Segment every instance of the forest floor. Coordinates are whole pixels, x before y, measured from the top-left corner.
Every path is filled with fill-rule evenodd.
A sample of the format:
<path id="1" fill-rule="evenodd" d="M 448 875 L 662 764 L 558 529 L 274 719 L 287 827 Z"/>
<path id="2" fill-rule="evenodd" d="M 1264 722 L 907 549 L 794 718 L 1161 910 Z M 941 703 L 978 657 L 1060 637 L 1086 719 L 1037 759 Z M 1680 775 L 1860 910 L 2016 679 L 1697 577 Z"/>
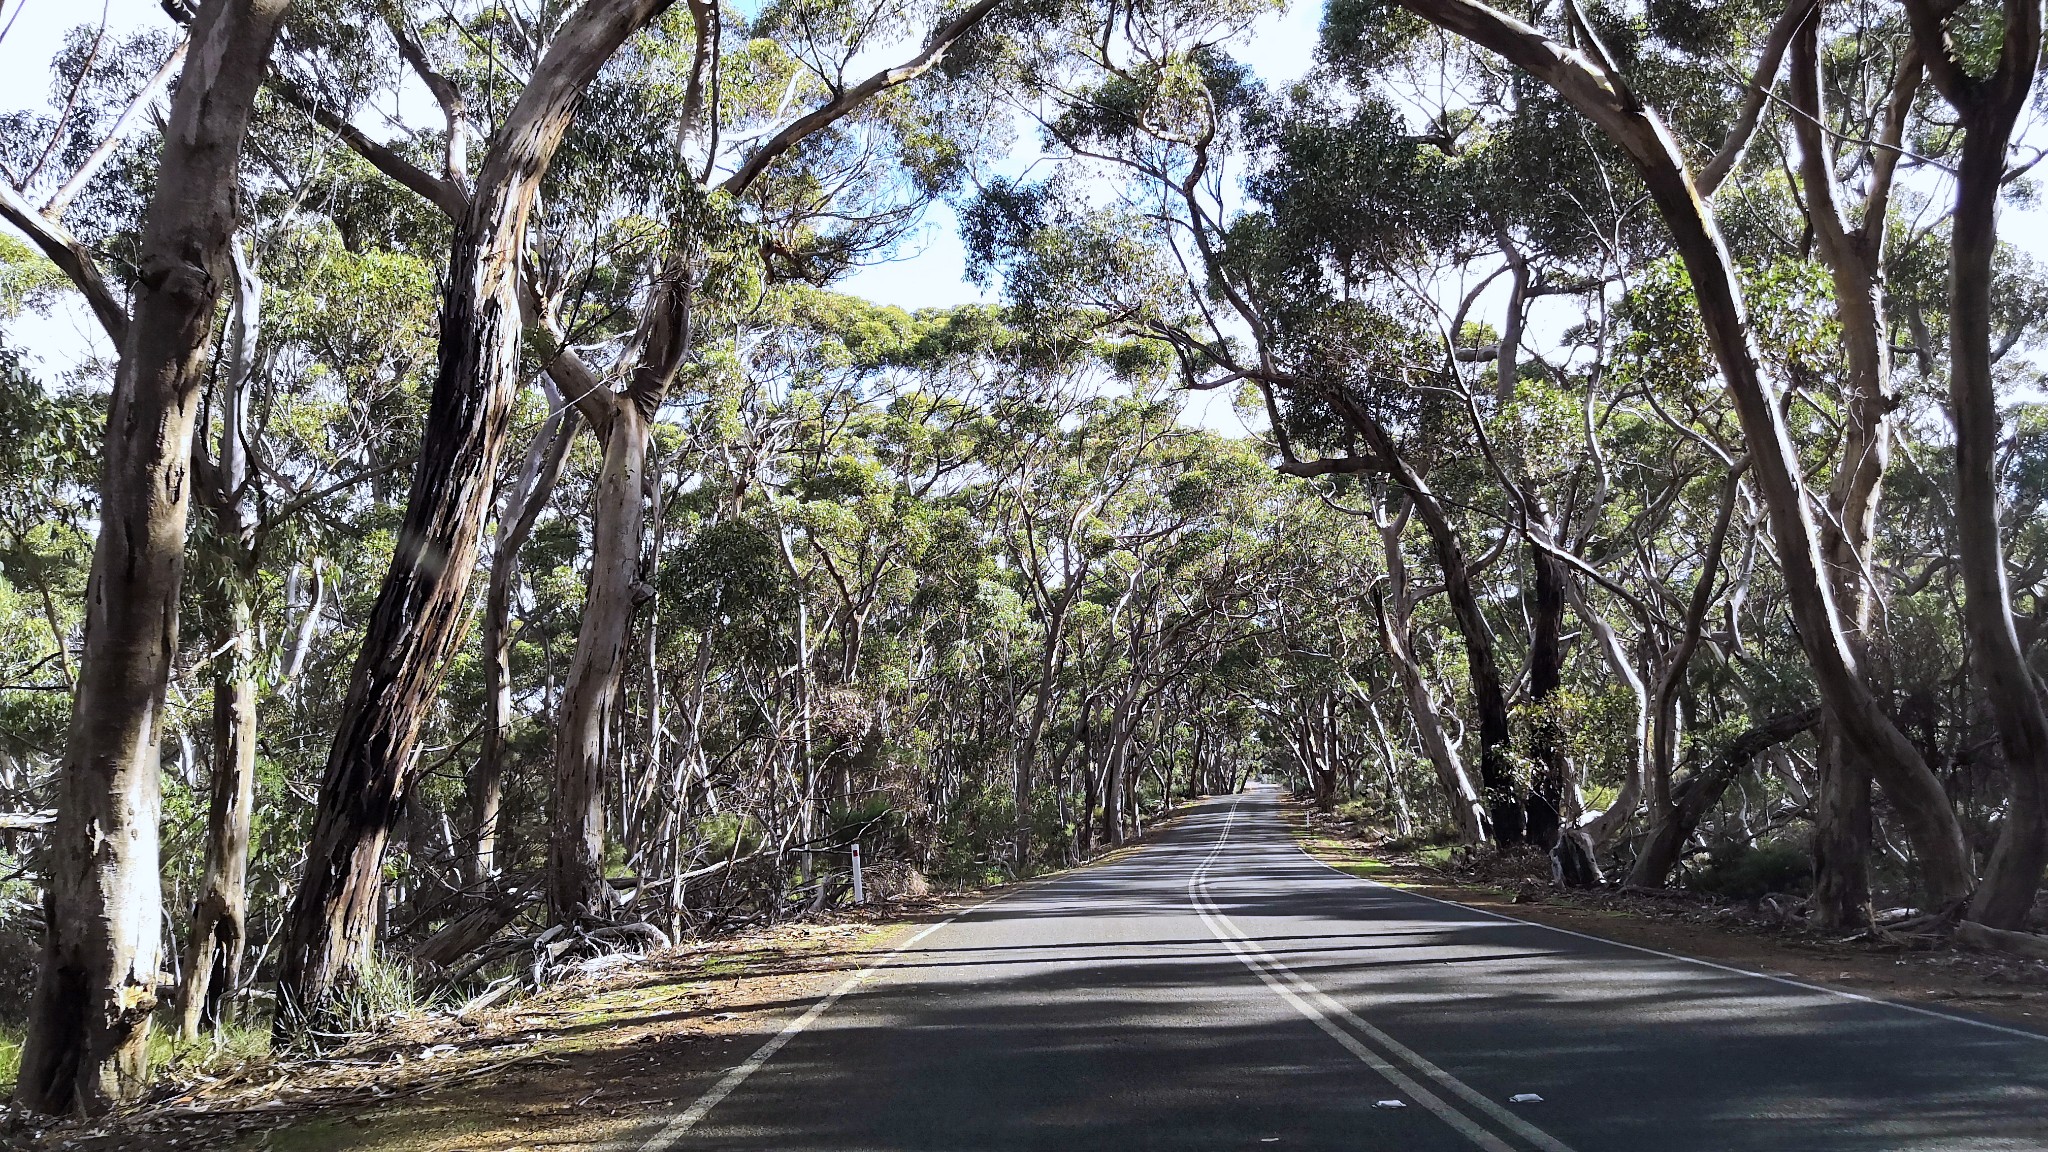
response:
<path id="1" fill-rule="evenodd" d="M 2048 1031 L 2048 962 L 1929 944 L 1916 938 L 1872 939 L 1868 934 L 1816 931 L 1767 903 L 1722 900 L 1690 892 L 1572 891 L 1552 885 L 1547 855 L 1485 859 L 1451 867 L 1436 853 L 1397 851 L 1365 837 L 1348 823 L 1291 803 L 1285 816 L 1306 850 L 1328 864 L 1371 881 L 1509 917 L 1639 947 L 1858 993 Z"/>
<path id="2" fill-rule="evenodd" d="M 42 1131 L 0 1131 L 0 1147 L 49 1152 L 122 1152 L 232 1149 L 238 1152 L 505 1152 L 587 1146 L 623 1135 L 648 1114 L 687 1106 L 692 1073 L 738 1063 L 796 1007 L 889 952 L 894 939 L 920 924 L 953 914 L 946 900 L 923 899 L 876 905 L 633 957 L 557 984 L 528 999 L 468 1014 L 425 1014 L 397 1019 L 375 1033 L 317 1056 L 250 1060 L 212 1076 L 169 1069 L 154 1101 L 96 1123 L 66 1122 Z"/>

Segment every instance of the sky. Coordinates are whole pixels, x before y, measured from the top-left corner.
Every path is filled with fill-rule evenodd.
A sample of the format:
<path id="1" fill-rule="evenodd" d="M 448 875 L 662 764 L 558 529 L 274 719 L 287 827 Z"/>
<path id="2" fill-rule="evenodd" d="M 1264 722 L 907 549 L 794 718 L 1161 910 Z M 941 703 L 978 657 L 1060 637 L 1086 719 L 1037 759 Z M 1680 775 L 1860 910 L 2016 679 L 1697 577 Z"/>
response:
<path id="1" fill-rule="evenodd" d="M 98 19 L 102 10 L 115 33 L 169 23 L 155 0 L 102 0 L 97 4 L 60 0 L 0 0 L 0 111 L 43 105 L 49 85 L 48 63 L 68 27 Z M 955 217 L 949 205 L 936 203 L 893 259 L 864 269 L 839 285 L 840 289 L 883 303 L 914 309 L 992 300 L 994 293 L 968 281 Z M 1296 0 L 1288 7 L 1260 19 L 1249 41 L 1237 47 L 1237 56 L 1270 85 L 1280 86 L 1304 75 L 1311 66 L 1322 5 L 1318 0 Z M 104 353 L 105 340 L 82 306 L 60 308 L 47 317 L 22 317 L 13 324 L 18 343 L 52 375 L 78 363 L 96 345 Z M 2005 213 L 2003 235 L 2040 259 L 2048 260 L 2048 204 Z M 1232 433 L 1242 430 L 1225 390 L 1191 396 L 1188 417 L 1194 423 Z M 995 163 L 995 172 L 1014 177 L 1029 169 L 1040 156 L 1035 131 L 1019 127 L 1011 154 Z M 2044 135 L 2037 121 L 2034 135 Z"/>
<path id="2" fill-rule="evenodd" d="M 948 204 L 936 203 L 891 260 L 865 268 L 837 286 L 840 290 L 911 310 L 993 300 L 999 291 L 978 286 L 968 279 L 955 216 Z M 0 0 L 0 83 L 0 111 L 44 105 L 49 90 L 48 64 L 68 28 L 99 18 L 102 5 L 84 5 L 63 0 Z M 1261 19 L 1240 57 L 1270 83 L 1282 84 L 1302 75 L 1310 68 L 1321 4 L 1306 0 Z M 14 334 L 27 353 L 47 372 L 55 375 L 77 364 L 93 349 L 109 350 L 96 324 L 82 306 L 58 308 L 48 317 L 24 316 L 13 322 Z M 116 34 L 169 23 L 154 0 L 102 0 L 109 26 Z M 1192 394 L 1186 416 L 1192 423 L 1235 434 L 1244 430 L 1225 392 Z M 1040 154 L 1034 130 L 1019 128 L 1012 153 L 995 164 L 994 170 L 1012 178 L 1028 170 Z"/>

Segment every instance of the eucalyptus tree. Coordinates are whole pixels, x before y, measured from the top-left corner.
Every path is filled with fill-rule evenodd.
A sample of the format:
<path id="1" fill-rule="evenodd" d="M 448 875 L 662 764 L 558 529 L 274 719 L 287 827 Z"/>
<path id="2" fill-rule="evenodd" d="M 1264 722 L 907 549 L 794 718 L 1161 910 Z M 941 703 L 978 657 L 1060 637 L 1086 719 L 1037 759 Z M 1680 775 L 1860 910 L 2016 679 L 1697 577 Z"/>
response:
<path id="1" fill-rule="evenodd" d="M 998 506 L 1005 530 L 1004 553 L 1013 560 L 1038 629 L 1030 708 L 1018 740 L 1011 792 L 1017 824 L 1012 865 L 1021 871 L 1028 867 L 1038 758 L 1047 727 L 1055 715 L 1076 612 L 1093 586 L 1106 577 L 1101 529 L 1140 483 L 1142 465 L 1172 433 L 1171 425 L 1156 420 L 1118 421 L 1089 400 L 1088 396 L 1063 392 L 1036 396 L 1007 408 L 1001 445 L 1011 482 L 1003 485 Z"/>
<path id="2" fill-rule="evenodd" d="M 406 435 L 383 426 L 384 418 L 414 414 L 419 371 L 430 359 L 432 272 L 417 255 L 400 251 L 350 253 L 316 206 L 319 159 L 269 138 L 262 149 L 263 182 L 245 192 L 253 217 L 243 228 L 248 250 L 231 253 L 237 280 L 221 364 L 203 401 L 193 447 L 194 492 L 207 512 L 205 529 L 193 537 L 193 588 L 212 678 L 211 778 L 203 868 L 191 904 L 178 996 L 180 1030 L 188 1038 L 222 1020 L 239 987 L 251 931 L 247 882 L 262 710 L 285 704 L 296 691 L 322 625 L 333 540 L 379 515 L 378 484 L 410 461 Z M 280 567 L 311 579 L 304 605 L 275 604 Z M 281 284 L 267 292 L 258 273 L 260 258 Z"/>
<path id="3" fill-rule="evenodd" d="M 638 349 L 640 390 L 655 403 L 634 402 L 638 426 L 650 420 L 688 352 L 687 321 L 694 281 L 682 264 L 702 243 L 703 219 L 691 206 L 742 195 L 793 147 L 834 130 L 875 96 L 925 73 L 994 7 L 992 0 L 959 13 L 909 63 L 846 85 L 845 70 L 871 24 L 806 9 L 789 23 L 789 46 L 759 61 L 750 50 L 730 78 L 724 67 L 724 14 L 711 5 L 692 7 L 688 28 L 663 29 L 655 43 L 677 47 L 681 84 L 615 91 L 630 105 L 678 124 L 675 153 L 657 184 L 679 191 L 659 207 L 674 228 L 674 250 L 659 259 L 630 349 Z M 541 145 L 512 196 L 481 179 L 474 194 L 463 187 L 463 141 L 478 106 L 401 14 L 386 14 L 385 24 L 406 63 L 436 94 L 445 119 L 442 175 L 433 174 L 352 126 L 304 82 L 281 85 L 284 96 L 335 130 L 370 162 L 468 227 L 494 215 L 477 210 L 489 190 L 503 202 L 494 213 L 506 225 L 520 225 L 578 95 L 596 80 L 612 53 L 666 5 L 634 7 L 606 23 L 583 11 L 560 30 L 507 118 L 492 157 Z M 447 477 L 419 473 L 414 513 L 437 501 L 449 511 L 413 527 L 438 561 L 424 570 L 402 549 L 388 582 L 395 611 L 413 585 L 437 607 L 430 629 L 394 621 L 389 638 L 374 630 L 364 649 L 365 688 L 396 696 L 354 712 L 358 718 L 418 712 L 428 697 L 468 571 L 484 508 L 474 495 L 494 468 L 511 383 L 509 362 L 490 371 L 489 403 L 428 425 L 428 458 L 480 430 L 482 453 L 456 454 Z M 337 737 L 319 855 L 301 892 L 299 924 L 288 957 L 295 994 L 323 1000 L 336 969 L 351 967 L 365 948 L 362 890 L 375 887 L 375 861 L 402 787 L 411 741 L 408 725 L 361 722 Z M 598 632 L 585 639 L 557 767 L 561 806 L 551 888 L 558 914 L 603 913 L 603 815 L 595 738 L 616 683 L 619 637 L 630 615 L 640 484 L 617 482 L 603 508 L 607 550 L 589 619 Z M 594 374 L 566 344 L 548 284 L 519 279 L 501 244 L 489 284 L 504 294 L 487 315 L 501 341 L 524 319 L 548 349 L 542 363 L 601 430 L 608 429 L 624 401 L 605 406 Z M 387 800 L 366 826 L 333 806 L 359 790 L 356 779 Z M 605 440 L 612 452 L 643 456 L 644 432 Z M 731 131 L 763 124 L 755 147 L 734 152 Z M 787 78 L 779 102 L 754 66 Z M 797 96 L 823 93 L 802 115 L 784 120 Z M 511 170 L 487 158 L 482 172 L 502 182 Z M 650 175 L 644 161 L 661 150 L 642 146 L 640 178 Z M 469 260 L 458 233 L 458 267 Z M 784 221 L 801 232 L 801 211 Z M 644 59 L 665 60 L 666 46 Z M 762 238 L 775 251 L 773 227 Z"/>
<path id="4" fill-rule="evenodd" d="M 1245 572 L 1241 553 L 1247 491 L 1256 481 L 1260 463 L 1241 451 L 1233 452 L 1209 434 L 1178 429 L 1152 438 L 1140 430 L 1174 415 L 1171 405 L 1136 398 L 1105 414 L 1104 445 L 1133 440 L 1149 448 L 1128 463 L 1142 480 L 1104 508 L 1092 530 L 1101 535 L 1103 573 L 1097 592 L 1107 610 L 1102 641 L 1106 656 L 1108 727 L 1101 763 L 1102 828 L 1108 842 L 1120 845 L 1141 816 L 1137 799 L 1140 767 L 1133 749 L 1143 721 L 1150 717 L 1163 690 L 1185 678 L 1190 661 L 1201 659 L 1208 646 L 1195 642 L 1205 628 L 1240 597 Z"/>
<path id="5" fill-rule="evenodd" d="M 1064 71 L 1031 79 L 1052 94 L 1039 116 L 1050 143 L 1088 162 L 1128 173 L 1132 217 L 1162 222 L 1114 244 L 1097 236 L 1107 222 L 1057 182 L 1030 189 L 997 187 L 985 198 L 968 234 L 986 248 L 1014 252 L 1009 287 L 1020 300 L 1059 293 L 1174 351 L 1184 384 L 1198 389 L 1250 384 L 1264 398 L 1281 472 L 1304 477 L 1379 471 L 1395 478 L 1428 531 L 1464 645 L 1479 733 L 1481 773 L 1497 835 L 1519 843 L 1527 820 L 1508 757 L 1512 730 L 1506 677 L 1478 586 L 1480 571 L 1498 552 L 1475 557 L 1454 515 L 1428 478 L 1431 459 L 1450 444 L 1444 419 L 1455 412 L 1432 399 L 1442 369 L 1430 366 L 1429 336 L 1371 273 L 1456 233 L 1464 198 L 1378 104 L 1354 111 L 1351 134 L 1332 146 L 1309 130 L 1289 140 L 1244 69 L 1223 53 L 1249 11 L 1226 7 L 1201 18 L 1148 24 L 1111 20 L 1065 60 Z M 1232 157 L 1257 145 L 1262 134 L 1280 138 L 1271 171 L 1249 172 L 1254 195 L 1279 197 L 1286 188 L 1318 190 L 1338 171 L 1342 190 L 1281 220 L 1260 212 L 1230 217 Z M 1381 188 L 1380 211 L 1350 215 L 1320 209 L 1363 206 L 1359 184 Z M 1440 199 L 1444 210 L 1420 215 L 1404 206 Z M 1134 278 L 1150 290 L 1139 294 L 1119 285 Z"/>
<path id="6" fill-rule="evenodd" d="M 1965 590 L 1965 617 L 1972 655 L 2007 759 L 2008 809 L 1968 915 L 1995 930 L 2021 927 L 2032 907 L 2048 857 L 2048 713 L 2013 624 L 2013 610 L 1999 515 L 1998 446 L 2001 428 L 1994 378 L 1991 295 L 1997 246 L 1996 214 L 2009 174 L 2008 156 L 2019 117 L 2027 108 L 2041 56 L 2042 8 L 2035 0 L 2007 0 L 2001 5 L 1996 50 L 1962 43 L 1959 5 L 1908 0 L 1906 7 L 1915 49 L 1932 83 L 1956 112 L 1963 132 L 1950 237 L 1949 330 L 1949 405 L 1956 430 L 1956 520 L 1958 559 Z"/>
<path id="7" fill-rule="evenodd" d="M 1488 807 L 1447 728 L 1437 692 L 1425 670 L 1425 661 L 1417 652 L 1416 608 L 1425 597 L 1412 580 L 1404 539 L 1412 514 L 1412 507 L 1382 487 L 1371 491 L 1372 507 L 1368 509 L 1383 550 L 1384 587 L 1374 587 L 1373 604 L 1381 645 L 1393 671 L 1392 679 L 1400 685 L 1412 730 L 1432 766 L 1462 842 L 1476 845 L 1489 840 Z"/>
<path id="8" fill-rule="evenodd" d="M 1950 907 L 1969 895 L 1972 870 L 1959 824 L 1941 785 L 1874 695 L 1843 629 L 1841 616 L 1825 574 L 1805 484 L 1783 419 L 1760 370 L 1742 294 L 1714 213 L 1701 198 L 1685 157 L 1658 113 L 1642 99 L 1575 9 L 1565 13 L 1564 32 L 1582 46 L 1570 48 L 1535 27 L 1487 7 L 1458 0 L 1414 0 L 1406 9 L 1499 55 L 1556 91 L 1626 153 L 1661 215 L 1689 277 L 1714 356 L 1743 430 L 1744 443 L 1769 516 L 1789 604 L 1825 706 L 1839 724 L 1845 744 L 1865 761 L 1894 798 L 1920 859 L 1927 896 L 1936 906 Z"/>
<path id="9" fill-rule="evenodd" d="M 748 107 L 737 92 L 720 92 L 722 17 L 713 5 L 692 10 L 698 27 L 680 106 L 672 111 L 681 153 L 673 162 L 694 178 L 689 191 L 711 205 L 753 199 L 760 241 L 773 253 L 766 273 L 828 279 L 854 256 L 883 242 L 907 212 L 869 191 L 892 183 L 891 174 L 872 158 L 881 149 L 892 150 L 914 195 L 928 196 L 958 177 L 957 158 L 934 163 L 918 153 L 945 129 L 915 104 L 881 97 L 929 73 L 996 8 L 999 0 L 978 0 L 933 27 L 910 59 L 864 76 L 850 74 L 854 58 L 910 30 L 899 8 L 769 11 L 758 31 L 784 36 L 788 80 L 777 104 Z M 594 523 L 596 545 L 588 601 L 558 732 L 555 797 L 559 809 L 549 875 L 550 902 L 557 918 L 604 917 L 608 890 L 602 874 L 605 833 L 602 797 L 604 719 L 616 687 L 643 535 L 641 493 L 647 428 L 688 357 L 696 298 L 732 243 L 679 204 L 669 206 L 671 238 L 653 277 L 632 344 L 640 350 L 625 391 L 616 393 L 580 366 L 579 358 L 559 353 L 548 362 L 606 447 L 606 467 Z M 751 132 L 770 134 L 720 179 L 720 139 Z M 798 97 L 813 104 L 805 114 L 785 123 L 785 108 Z M 830 218 L 858 222 L 832 231 Z"/>
<path id="10" fill-rule="evenodd" d="M 164 695 L 175 654 L 190 486 L 188 444 L 210 350 L 210 336 L 236 224 L 235 181 L 261 75 L 288 5 L 214 0 L 193 17 L 192 38 L 204 47 L 186 56 L 165 125 L 153 192 L 140 221 L 129 306 L 116 303 L 95 259 L 48 214 L 23 215 L 19 195 L 7 196 L 8 216 L 80 287 L 118 350 L 99 492 L 100 531 L 86 597 L 87 611 L 51 846 L 49 923 L 15 1096 L 36 1111 L 103 1110 L 147 1087 L 149 1013 L 156 1006 L 160 903 L 158 872 L 159 753 Z M 62 190 L 49 206 L 62 214 Z"/>
<path id="11" fill-rule="evenodd" d="M 439 365 L 403 526 L 361 648 L 325 775 L 304 877 L 297 890 L 281 959 L 277 1032 L 286 1039 L 324 1013 L 334 989 L 368 958 L 376 929 L 383 848 L 405 796 L 421 722 L 461 628 L 464 601 L 516 390 L 520 332 L 519 261 L 539 187 L 585 92 L 616 51 L 668 7 L 665 0 L 591 0 L 542 33 L 545 49 L 533 52 L 528 81 L 503 117 L 470 182 L 461 138 L 468 129 L 464 109 L 443 96 L 449 123 L 442 175 L 408 172 L 454 222 L 442 301 Z M 422 56 L 413 67 L 432 73 Z M 362 134 L 342 131 L 354 143 Z"/>

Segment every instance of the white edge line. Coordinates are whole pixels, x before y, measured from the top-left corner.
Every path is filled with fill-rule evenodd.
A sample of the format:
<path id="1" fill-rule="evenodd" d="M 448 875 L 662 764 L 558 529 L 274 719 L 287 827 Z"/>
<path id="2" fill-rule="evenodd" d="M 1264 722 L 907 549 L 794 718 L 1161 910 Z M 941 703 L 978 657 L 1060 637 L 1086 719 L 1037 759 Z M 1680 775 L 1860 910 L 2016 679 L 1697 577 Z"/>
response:
<path id="1" fill-rule="evenodd" d="M 992 904 L 1064 878 L 1067 874 L 1030 882 L 994 895 L 923 929 L 870 966 L 848 978 L 759 1047 L 749 1058 L 732 1068 L 683 1112 L 674 1116 L 642 1143 L 628 1138 L 599 1145 L 600 1152 L 665 1152 L 783 1047 L 844 997 L 932 934 Z"/>
<path id="2" fill-rule="evenodd" d="M 1862 994 L 1773 974 L 1755 971 L 1522 919 L 1372 880 L 1345 871 L 1311 853 L 1290 831 L 1297 850 L 1310 860 L 1349 880 L 1402 895 L 1550 932 L 1737 975 L 1759 979 L 1783 985 L 1950 1022 L 1967 1025 L 2036 1042 L 2048 1043 L 2048 1035 L 1880 997 Z"/>

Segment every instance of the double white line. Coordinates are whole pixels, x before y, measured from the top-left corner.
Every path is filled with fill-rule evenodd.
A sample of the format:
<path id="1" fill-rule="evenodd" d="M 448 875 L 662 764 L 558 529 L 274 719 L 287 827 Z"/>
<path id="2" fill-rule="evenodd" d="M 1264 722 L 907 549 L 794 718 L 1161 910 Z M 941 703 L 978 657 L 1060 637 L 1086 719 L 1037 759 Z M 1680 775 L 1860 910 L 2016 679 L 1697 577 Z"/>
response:
<path id="1" fill-rule="evenodd" d="M 1276 994 L 1396 1088 L 1486 1152 L 1522 1152 L 1525 1146 L 1549 1152 L 1574 1152 L 1568 1146 L 1397 1041 L 1309 983 L 1238 929 L 1209 895 L 1208 878 L 1229 839 L 1242 798 L 1233 801 L 1214 846 L 1189 879 L 1188 892 L 1192 906 L 1209 930 Z M 1478 1118 L 1446 1099 L 1447 1095 L 1462 1101 Z M 1442 1095 L 1424 1083 L 1424 1079 L 1437 1085 Z M 1487 1127 L 1482 1121 L 1490 1120 L 1500 1131 Z"/>

